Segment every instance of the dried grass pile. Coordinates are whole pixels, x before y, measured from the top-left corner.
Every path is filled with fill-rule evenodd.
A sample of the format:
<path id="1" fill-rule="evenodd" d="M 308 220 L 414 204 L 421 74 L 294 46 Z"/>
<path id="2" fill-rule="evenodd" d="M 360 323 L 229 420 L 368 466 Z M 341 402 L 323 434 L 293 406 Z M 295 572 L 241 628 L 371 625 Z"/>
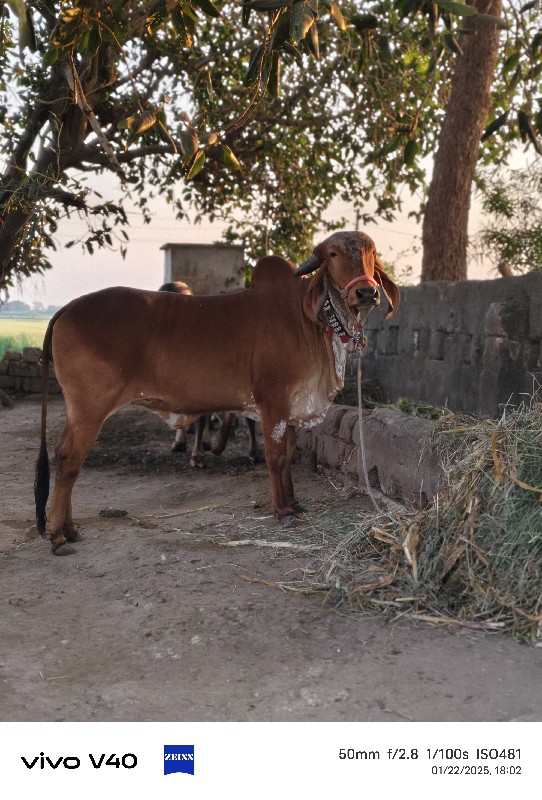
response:
<path id="1" fill-rule="evenodd" d="M 542 402 L 534 402 L 528 407 L 505 412 L 499 420 L 480 420 L 447 413 L 435 424 L 428 448 L 437 449 L 447 477 L 436 501 L 422 512 L 403 513 L 363 513 L 321 561 L 312 563 L 307 578 L 312 587 L 327 591 L 335 602 L 364 610 L 382 610 L 394 617 L 403 615 L 441 624 L 459 624 L 481 629 L 512 632 L 533 639 L 542 637 Z"/>

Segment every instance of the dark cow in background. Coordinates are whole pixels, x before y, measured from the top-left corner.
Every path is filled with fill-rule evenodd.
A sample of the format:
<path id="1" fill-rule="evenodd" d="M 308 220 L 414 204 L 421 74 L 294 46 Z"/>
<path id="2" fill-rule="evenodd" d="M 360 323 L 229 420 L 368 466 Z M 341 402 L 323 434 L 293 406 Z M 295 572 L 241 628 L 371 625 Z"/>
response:
<path id="1" fill-rule="evenodd" d="M 176 427 L 186 426 L 203 414 L 233 410 L 261 420 L 274 512 L 280 521 L 290 525 L 298 508 L 291 474 L 296 427 L 313 425 L 323 420 L 336 393 L 343 385 L 346 341 L 362 342 L 362 325 L 369 311 L 386 295 L 390 304 L 389 317 L 398 305 L 399 291 L 383 269 L 372 240 L 360 232 L 339 232 L 328 237 L 299 269 L 280 257 L 265 257 L 255 266 L 250 289 L 225 295 L 196 297 L 118 287 L 79 297 L 60 310 L 50 321 L 43 343 L 43 386 L 40 449 L 36 465 L 35 495 L 37 528 L 41 535 L 49 533 L 53 552 L 60 555 L 71 549 L 65 545 L 79 537 L 72 516 L 72 489 L 86 457 L 92 447 L 106 418 L 124 405 L 135 403 L 153 410 Z M 49 489 L 49 461 L 46 442 L 47 396 L 50 357 L 66 402 L 66 425 L 56 448 L 56 476 L 48 521 L 45 512 Z M 307 281 L 296 276 L 314 273 Z M 182 363 L 182 371 L 171 367 Z"/>
<path id="2" fill-rule="evenodd" d="M 202 415 L 193 423 L 194 433 L 194 441 L 189 464 L 193 468 L 202 468 L 206 467 L 205 456 L 205 449 L 209 449 L 204 440 L 205 432 L 211 427 L 211 415 Z M 222 455 L 231 434 L 236 415 L 232 412 L 224 412 L 220 418 L 220 428 L 217 440 L 210 449 L 214 456 Z M 248 458 L 251 463 L 258 463 L 260 456 L 256 433 L 256 420 L 246 418 L 249 440 L 249 449 Z M 185 282 L 178 281 L 164 283 L 158 291 L 166 291 L 193 297 L 193 292 Z M 176 431 L 174 443 L 171 448 L 172 452 L 184 452 L 187 448 L 186 430 L 181 428 Z"/>

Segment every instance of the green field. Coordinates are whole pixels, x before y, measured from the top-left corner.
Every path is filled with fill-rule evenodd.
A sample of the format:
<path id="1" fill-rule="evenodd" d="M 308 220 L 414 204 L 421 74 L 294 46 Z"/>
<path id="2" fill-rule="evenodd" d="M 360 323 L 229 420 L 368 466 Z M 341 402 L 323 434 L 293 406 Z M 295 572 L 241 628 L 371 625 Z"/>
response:
<path id="1" fill-rule="evenodd" d="M 11 349 L 21 351 L 25 347 L 41 347 L 43 342 L 44 335 L 48 324 L 49 319 L 17 318 L 2 318 L 0 314 L 0 359 L 2 359 L 6 350 Z"/>

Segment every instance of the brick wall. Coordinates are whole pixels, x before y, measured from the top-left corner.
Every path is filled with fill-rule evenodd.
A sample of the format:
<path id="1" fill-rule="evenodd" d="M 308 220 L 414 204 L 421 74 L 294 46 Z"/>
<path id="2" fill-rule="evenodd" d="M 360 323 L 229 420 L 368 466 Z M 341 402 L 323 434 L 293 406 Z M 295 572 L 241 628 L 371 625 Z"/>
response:
<path id="1" fill-rule="evenodd" d="M 498 416 L 502 405 L 510 402 L 517 404 L 533 393 L 533 387 L 542 384 L 542 273 L 532 273 L 525 276 L 484 281 L 432 282 L 402 289 L 398 315 L 384 322 L 385 309 L 371 312 L 365 329 L 368 344 L 363 356 L 363 378 L 377 380 L 387 401 L 394 402 L 403 396 L 438 406 L 489 416 Z"/>
<path id="2" fill-rule="evenodd" d="M 42 388 L 41 348 L 23 348 L 22 353 L 12 350 L 8 350 L 0 362 L 0 389 L 7 393 L 40 393 Z M 60 393 L 60 387 L 54 376 L 54 368 L 52 364 L 50 368 L 49 393 Z"/>
<path id="3" fill-rule="evenodd" d="M 372 412 L 363 411 L 363 437 L 369 486 L 378 493 L 411 507 L 422 508 L 435 496 L 442 478 L 442 471 L 437 455 L 428 447 L 428 438 L 434 423 L 428 420 L 413 416 L 391 409 L 380 409 Z M 312 428 L 298 430 L 297 442 L 303 461 L 319 465 L 347 483 L 358 485 L 362 490 L 367 488 L 361 458 L 358 410 L 349 406 L 332 405 L 322 423 Z"/>

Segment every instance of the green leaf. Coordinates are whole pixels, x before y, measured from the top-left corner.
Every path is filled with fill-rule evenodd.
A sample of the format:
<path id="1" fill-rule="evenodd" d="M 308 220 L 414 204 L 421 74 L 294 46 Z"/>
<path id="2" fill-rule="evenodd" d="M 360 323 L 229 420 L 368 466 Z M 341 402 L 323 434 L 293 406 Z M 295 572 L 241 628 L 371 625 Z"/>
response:
<path id="1" fill-rule="evenodd" d="M 269 94 L 273 97 L 278 97 L 280 93 L 281 62 L 280 54 L 275 50 L 272 55 L 271 65 L 268 84 L 268 88 Z"/>
<path id="2" fill-rule="evenodd" d="M 418 143 L 414 140 L 409 140 L 406 145 L 404 151 L 403 160 L 405 165 L 411 167 L 414 163 L 419 151 L 419 147 Z"/>
<path id="3" fill-rule="evenodd" d="M 523 110 L 518 110 L 518 124 L 521 138 L 523 142 L 529 140 L 535 149 L 538 155 L 542 155 L 542 147 L 539 142 L 536 133 L 529 117 Z"/>
<path id="4" fill-rule="evenodd" d="M 241 165 L 237 158 L 229 146 L 222 144 L 217 147 L 217 156 L 222 163 L 235 169 L 236 170 L 241 171 Z"/>
<path id="5" fill-rule="evenodd" d="M 320 58 L 319 43 L 318 31 L 315 23 L 309 29 L 306 39 L 310 50 L 317 60 Z"/>
<path id="6" fill-rule="evenodd" d="M 274 10 L 280 8 L 286 8 L 290 6 L 292 0 L 250 0 L 252 1 L 245 4 L 247 9 L 264 10 Z"/>
<path id="7" fill-rule="evenodd" d="M 198 150 L 198 137 L 196 131 L 192 128 L 186 130 L 184 129 L 179 132 L 179 141 L 183 155 L 191 159 Z"/>
<path id="8" fill-rule="evenodd" d="M 95 55 L 100 47 L 102 43 L 101 31 L 99 26 L 95 25 L 90 31 L 88 41 L 87 48 L 90 55 Z"/>
<path id="9" fill-rule="evenodd" d="M 378 18 L 373 14 L 357 14 L 351 17 L 351 21 L 354 26 L 359 33 L 362 33 L 368 30 L 373 30 L 379 27 L 379 23 Z"/>
<path id="10" fill-rule="evenodd" d="M 452 35 L 448 33 L 445 33 L 442 38 L 445 49 L 449 52 L 456 55 L 463 55 L 463 52 L 456 38 Z"/>
<path id="11" fill-rule="evenodd" d="M 182 5 L 182 11 L 183 15 L 189 19 L 194 23 L 198 23 L 199 21 L 198 16 L 196 12 L 188 0 L 183 0 Z"/>
<path id="12" fill-rule="evenodd" d="M 131 130 L 135 124 L 138 118 L 136 115 L 132 115 L 119 120 L 116 127 L 120 130 Z"/>
<path id="13" fill-rule="evenodd" d="M 456 16 L 465 17 L 476 15 L 478 13 L 476 9 L 463 3 L 452 0 L 436 0 L 436 5 L 445 11 Z"/>
<path id="14" fill-rule="evenodd" d="M 282 12 L 275 25 L 275 29 L 270 41 L 270 50 L 279 50 L 288 39 L 290 34 L 290 11 Z"/>
<path id="15" fill-rule="evenodd" d="M 204 165 L 206 160 L 205 154 L 202 150 L 198 150 L 193 157 L 190 163 L 187 174 L 186 179 L 191 180 L 200 172 Z"/>
<path id="16" fill-rule="evenodd" d="M 291 14 L 290 27 L 290 38 L 296 43 L 305 38 L 310 28 L 315 23 L 315 15 L 308 3 L 303 0 L 298 0 L 293 5 Z"/>
<path id="17" fill-rule="evenodd" d="M 136 125 L 134 133 L 138 135 L 148 130 L 156 124 L 157 118 L 155 113 L 151 111 L 146 111 L 141 114 Z"/>
<path id="18" fill-rule="evenodd" d="M 88 48 L 89 43 L 90 39 L 90 30 L 86 30 L 81 37 L 78 43 L 77 48 L 79 53 L 84 53 Z"/>
<path id="19" fill-rule="evenodd" d="M 294 56 L 299 64 L 303 63 L 302 62 L 302 54 L 300 50 L 290 43 L 291 42 L 285 41 L 282 47 L 282 50 Z"/>
<path id="20" fill-rule="evenodd" d="M 519 63 L 520 59 L 519 53 L 513 53 L 510 57 L 506 59 L 503 65 L 503 72 L 506 73 L 516 69 Z"/>
<path id="21" fill-rule="evenodd" d="M 45 67 L 51 66 L 56 63 L 59 57 L 59 50 L 56 48 L 49 48 L 46 52 L 43 58 L 43 62 Z"/>
<path id="22" fill-rule="evenodd" d="M 332 2 L 329 7 L 331 17 L 340 30 L 342 31 L 346 30 L 347 26 L 345 19 L 339 7 L 336 3 Z"/>
<path id="23" fill-rule="evenodd" d="M 243 84 L 246 86 L 250 86 L 255 80 L 260 68 L 260 63 L 263 50 L 263 46 L 259 45 L 253 52 L 250 58 L 248 67 L 243 80 Z"/>
<path id="24" fill-rule="evenodd" d="M 482 22 L 488 25 L 493 25 L 501 29 L 509 29 L 510 26 L 506 20 L 500 17 L 490 14 L 482 13 L 476 14 L 476 19 L 478 22 Z"/>
<path id="25" fill-rule="evenodd" d="M 209 147 L 217 144 L 219 140 L 219 135 L 215 132 L 210 132 L 200 135 L 199 140 L 200 144 L 204 147 Z"/>
<path id="26" fill-rule="evenodd" d="M 501 115 L 488 125 L 484 131 L 481 138 L 482 142 L 486 140 L 491 136 L 498 130 L 508 121 L 509 111 L 507 111 Z"/>
<path id="27" fill-rule="evenodd" d="M 536 55 L 538 50 L 542 49 L 542 29 L 534 37 L 531 43 L 530 47 L 533 55 Z"/>
<path id="28" fill-rule="evenodd" d="M 193 0 L 194 4 L 200 8 L 208 16 L 216 18 L 220 16 L 220 11 L 213 4 L 210 0 Z"/>

